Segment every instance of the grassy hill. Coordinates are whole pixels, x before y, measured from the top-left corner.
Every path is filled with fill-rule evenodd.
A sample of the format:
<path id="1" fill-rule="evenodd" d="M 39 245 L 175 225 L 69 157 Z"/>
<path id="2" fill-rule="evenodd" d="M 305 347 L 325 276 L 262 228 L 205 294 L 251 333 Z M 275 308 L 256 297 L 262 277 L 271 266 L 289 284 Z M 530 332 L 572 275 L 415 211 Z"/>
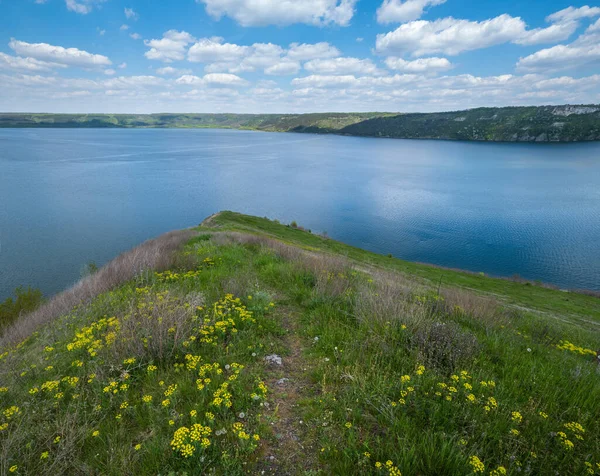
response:
<path id="1" fill-rule="evenodd" d="M 600 106 L 590 105 L 564 106 L 484 108 L 452 112 L 417 114 L 364 113 L 268 114 L 156 114 L 144 115 L 122 114 L 22 114 L 0 113 L 0 127 L 52 127 L 85 128 L 113 127 L 124 128 L 140 127 L 195 128 L 227 128 L 285 132 L 331 133 L 361 136 L 415 139 L 432 139 L 525 142 L 563 142 L 600 140 Z"/>
<path id="2" fill-rule="evenodd" d="M 207 219 L 199 227 L 158 238 L 122 256 L 6 329 L 0 339 L 0 474 L 291 474 L 488 475 L 521 474 L 600 474 L 600 372 L 595 350 L 600 348 L 600 298 L 412 263 L 364 251 L 292 226 L 225 211 Z"/>

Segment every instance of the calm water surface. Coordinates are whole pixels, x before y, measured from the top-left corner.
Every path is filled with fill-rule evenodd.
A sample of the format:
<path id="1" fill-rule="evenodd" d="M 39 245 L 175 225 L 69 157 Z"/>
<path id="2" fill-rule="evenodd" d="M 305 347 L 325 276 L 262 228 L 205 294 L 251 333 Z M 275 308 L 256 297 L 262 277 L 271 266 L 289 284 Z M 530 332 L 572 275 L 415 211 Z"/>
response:
<path id="1" fill-rule="evenodd" d="M 570 288 L 600 289 L 600 144 L 543 145 L 394 140 L 220 130 L 0 129 L 0 300 L 19 284 L 31 284 L 52 295 L 78 279 L 85 264 L 91 261 L 101 264 L 144 240 L 170 230 L 192 226 L 218 210 L 228 209 L 297 223 L 357 246 L 406 259 L 504 276 L 516 274 Z"/>

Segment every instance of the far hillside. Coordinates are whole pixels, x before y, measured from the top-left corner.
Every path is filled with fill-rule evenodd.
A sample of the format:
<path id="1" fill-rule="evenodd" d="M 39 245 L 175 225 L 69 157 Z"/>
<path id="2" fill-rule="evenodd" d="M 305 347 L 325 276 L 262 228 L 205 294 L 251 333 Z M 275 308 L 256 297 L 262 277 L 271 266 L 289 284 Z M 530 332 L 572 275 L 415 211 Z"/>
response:
<path id="1" fill-rule="evenodd" d="M 146 115 L 124 114 L 0 114 L 0 127 L 78 128 L 224 128 L 282 132 L 328 133 L 359 136 L 411 139 L 434 139 L 480 141 L 525 142 L 568 142 L 600 140 L 600 105 L 565 105 L 558 106 L 483 108 L 454 112 L 397 114 L 393 113 L 325 113 L 303 114 L 152 114 Z"/>

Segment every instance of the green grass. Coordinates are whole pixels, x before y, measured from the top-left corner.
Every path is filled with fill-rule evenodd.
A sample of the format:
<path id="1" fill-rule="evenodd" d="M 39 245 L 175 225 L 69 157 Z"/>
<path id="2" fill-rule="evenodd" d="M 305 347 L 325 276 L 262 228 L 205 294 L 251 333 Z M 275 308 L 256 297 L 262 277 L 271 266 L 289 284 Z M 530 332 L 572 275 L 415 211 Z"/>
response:
<path id="1" fill-rule="evenodd" d="M 181 252 L 178 268 L 159 273 L 149 271 L 61 317 L 10 349 L 0 349 L 0 474 L 101 474 L 340 474 L 470 475 L 483 464 L 483 474 L 600 474 L 600 379 L 592 350 L 600 347 L 597 298 L 389 259 L 265 219 L 225 212 L 209 219 Z M 264 358 L 272 353 L 283 357 L 282 367 L 269 365 Z M 439 274 L 445 275 L 438 293 Z"/>

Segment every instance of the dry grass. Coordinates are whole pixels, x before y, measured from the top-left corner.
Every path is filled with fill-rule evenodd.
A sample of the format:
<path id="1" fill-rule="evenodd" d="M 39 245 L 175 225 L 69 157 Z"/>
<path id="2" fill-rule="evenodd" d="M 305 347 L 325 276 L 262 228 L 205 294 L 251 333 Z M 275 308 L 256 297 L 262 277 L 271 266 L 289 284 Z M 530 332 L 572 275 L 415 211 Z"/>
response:
<path id="1" fill-rule="evenodd" d="M 478 295 L 472 292 L 456 288 L 449 288 L 440 290 L 440 294 L 444 299 L 445 309 L 447 313 L 460 312 L 485 323 L 494 324 L 498 324 L 506 320 L 506 316 L 497 300 L 491 297 Z"/>
<path id="2" fill-rule="evenodd" d="M 177 250 L 197 233 L 192 230 L 180 230 L 167 233 L 155 239 L 149 240 L 134 248 L 122 254 L 101 268 L 95 273 L 81 280 L 69 289 L 58 294 L 32 313 L 22 316 L 6 330 L 0 339 L 0 348 L 7 347 L 23 340 L 29 336 L 40 327 L 60 316 L 69 312 L 76 306 L 86 303 L 100 294 L 108 291 L 140 274 L 146 270 L 153 270 L 160 271 L 170 268 L 177 260 Z"/>
<path id="3" fill-rule="evenodd" d="M 112 348 L 117 361 L 134 356 L 148 360 L 169 360 L 182 344 L 192 333 L 195 323 L 193 319 L 197 306 L 206 305 L 204 297 L 201 293 L 193 293 L 183 296 L 165 292 L 156 293 L 150 292 L 141 299 L 130 303 L 130 310 L 120 323 L 119 337 Z"/>
<path id="4" fill-rule="evenodd" d="M 357 319 L 362 322 L 374 322 L 381 323 L 398 321 L 403 324 L 416 324 L 422 321 L 426 316 L 421 307 L 417 306 L 411 301 L 411 297 L 416 290 L 414 282 L 407 281 L 398 273 L 382 271 L 374 271 L 370 273 L 373 281 L 370 285 L 363 284 L 358 287 L 355 302 L 355 311 Z"/>

